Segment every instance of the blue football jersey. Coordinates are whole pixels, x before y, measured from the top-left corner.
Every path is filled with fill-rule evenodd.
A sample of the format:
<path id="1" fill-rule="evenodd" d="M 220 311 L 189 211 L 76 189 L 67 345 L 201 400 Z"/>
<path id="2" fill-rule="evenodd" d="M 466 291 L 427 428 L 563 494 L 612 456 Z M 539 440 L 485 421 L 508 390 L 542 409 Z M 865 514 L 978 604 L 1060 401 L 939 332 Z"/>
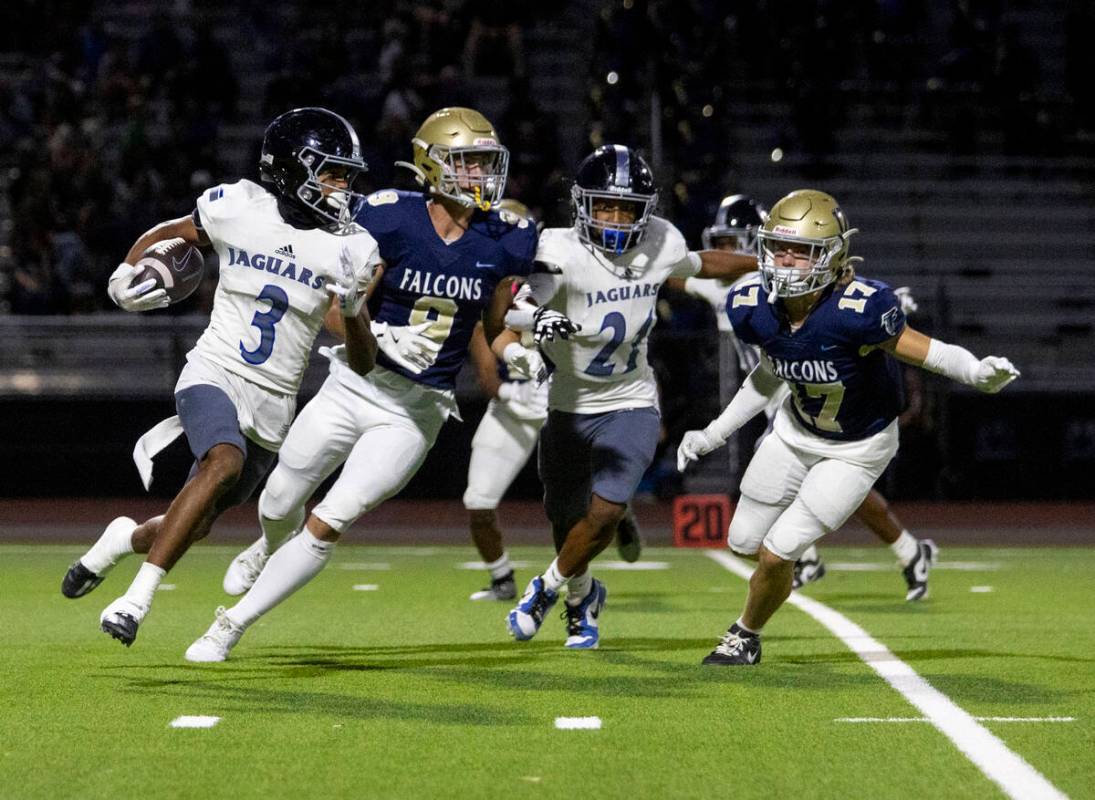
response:
<path id="1" fill-rule="evenodd" d="M 759 282 L 740 286 L 729 295 L 727 313 L 736 335 L 746 343 L 758 345 L 767 356 L 776 375 L 786 381 L 792 389 L 791 410 L 799 423 L 810 432 L 828 439 L 844 441 L 863 439 L 882 430 L 901 412 L 903 403 L 899 364 L 875 346 L 901 333 L 907 321 L 890 286 L 877 281 L 857 277 L 846 286 L 832 287 L 811 312 L 800 329 L 792 333 L 781 302 L 769 303 Z"/>
<path id="2" fill-rule="evenodd" d="M 470 339 L 499 282 L 507 276 L 528 276 L 536 251 L 537 235 L 535 226 L 512 214 L 475 211 L 465 233 L 452 244 L 445 244 L 437 234 L 427 211 L 427 194 L 384 189 L 369 196 L 355 218 L 376 240 L 385 266 L 383 278 L 370 302 L 373 319 L 400 327 L 432 321 L 425 333 L 442 345 L 434 364 L 416 375 L 391 361 L 381 352 L 377 354 L 377 363 L 414 381 L 442 389 L 453 389 L 458 372 L 466 359 Z"/>

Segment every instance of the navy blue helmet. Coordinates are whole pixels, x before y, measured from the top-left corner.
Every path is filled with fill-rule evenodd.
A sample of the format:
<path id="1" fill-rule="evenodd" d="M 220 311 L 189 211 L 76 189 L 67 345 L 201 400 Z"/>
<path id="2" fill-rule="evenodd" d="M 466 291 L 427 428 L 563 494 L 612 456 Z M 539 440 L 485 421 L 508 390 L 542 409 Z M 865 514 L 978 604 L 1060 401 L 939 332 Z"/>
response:
<path id="1" fill-rule="evenodd" d="M 723 198 L 717 211 L 714 223 L 702 231 L 702 242 L 705 249 L 718 248 L 721 239 L 730 240 L 730 249 L 737 253 L 751 256 L 756 254 L 757 233 L 768 217 L 768 211 L 752 197 L 742 194 L 735 194 Z"/>
<path id="2" fill-rule="evenodd" d="M 355 182 L 368 168 L 362 159 L 358 135 L 348 121 L 334 112 L 319 107 L 306 107 L 291 110 L 275 118 L 266 129 L 260 160 L 260 176 L 289 207 L 320 225 L 339 223 L 345 226 L 352 220 L 362 195 L 354 190 Z M 346 180 L 347 188 L 320 181 L 323 174 Z"/>
<path id="3" fill-rule="evenodd" d="M 582 241 L 611 255 L 618 255 L 640 243 L 658 198 L 654 176 L 648 164 L 634 149 L 621 145 L 605 145 L 598 148 L 580 163 L 572 191 L 572 205 L 578 232 Z M 634 213 L 632 222 L 613 222 L 596 220 L 594 214 L 594 204 L 606 200 L 631 206 Z"/>

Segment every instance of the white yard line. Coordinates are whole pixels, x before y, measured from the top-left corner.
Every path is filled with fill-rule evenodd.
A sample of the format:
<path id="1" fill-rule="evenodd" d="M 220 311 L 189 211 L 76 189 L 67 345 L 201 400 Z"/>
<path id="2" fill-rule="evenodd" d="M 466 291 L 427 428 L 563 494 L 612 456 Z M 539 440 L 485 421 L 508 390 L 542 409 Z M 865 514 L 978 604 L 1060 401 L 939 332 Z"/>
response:
<path id="1" fill-rule="evenodd" d="M 198 715 L 194 716 L 188 715 L 183 715 L 174 719 L 169 723 L 169 727 L 176 728 L 212 728 L 219 722 L 221 718 L 217 716 L 210 716 Z"/>
<path id="2" fill-rule="evenodd" d="M 972 718 L 978 721 L 1005 723 L 1053 723 L 1072 722 L 1076 721 L 1076 717 L 1066 716 L 1034 717 L 1015 717 L 980 716 Z M 849 723 L 925 723 L 933 721 L 925 717 L 846 717 L 834 719 L 834 722 Z"/>
<path id="3" fill-rule="evenodd" d="M 602 722 L 600 718 L 596 716 L 589 716 L 587 717 L 559 717 L 555 718 L 554 725 L 556 729 L 565 730 L 598 730 L 602 727 Z"/>
<path id="4" fill-rule="evenodd" d="M 819 602 L 793 591 L 788 602 L 808 614 L 832 633 L 916 708 L 994 783 L 1008 796 L 1016 799 L 1043 798 L 1058 800 L 1067 797 L 1035 769 L 968 713 L 932 686 L 909 666 L 859 626 L 838 612 Z M 752 575 L 752 567 L 722 550 L 708 550 L 707 555 L 732 573 L 747 580 Z"/>

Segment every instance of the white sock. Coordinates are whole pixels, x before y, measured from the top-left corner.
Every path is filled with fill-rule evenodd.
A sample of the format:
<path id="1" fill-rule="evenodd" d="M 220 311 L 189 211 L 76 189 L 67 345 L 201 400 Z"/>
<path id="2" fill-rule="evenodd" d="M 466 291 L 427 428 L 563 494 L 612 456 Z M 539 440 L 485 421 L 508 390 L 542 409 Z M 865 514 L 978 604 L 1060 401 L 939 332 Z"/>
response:
<path id="1" fill-rule="evenodd" d="M 280 603 L 318 574 L 329 560 L 335 548 L 335 543 L 318 540 L 309 530 L 305 529 L 287 542 L 272 555 L 254 585 L 241 601 L 226 612 L 232 622 L 245 628 Z"/>
<path id="2" fill-rule="evenodd" d="M 142 565 L 125 594 L 126 599 L 138 606 L 146 609 L 150 607 L 153 596 L 167 571 L 146 561 Z"/>
<path id="3" fill-rule="evenodd" d="M 513 568 L 507 551 L 504 551 L 500 558 L 493 562 L 488 563 L 485 565 L 493 580 L 501 579 L 513 571 Z"/>
<path id="4" fill-rule="evenodd" d="M 541 577 L 542 577 L 545 586 L 548 590 L 556 592 L 569 580 L 559 572 L 557 564 L 557 559 L 555 559 Z"/>
<path id="5" fill-rule="evenodd" d="M 735 624 L 742 630 L 747 633 L 755 636 L 759 636 L 761 632 L 761 628 L 759 627 L 754 630 L 747 627 L 744 624 L 741 617 L 739 617 Z"/>
<path id="6" fill-rule="evenodd" d="M 592 577 L 591 572 L 587 568 L 585 572 L 580 575 L 572 576 L 568 581 L 567 585 L 568 595 L 566 600 L 567 604 L 576 605 L 588 595 L 592 588 Z"/>
<path id="7" fill-rule="evenodd" d="M 897 557 L 902 567 L 906 566 L 916 557 L 918 550 L 918 539 L 911 535 L 907 530 L 903 530 L 897 540 L 889 545 L 892 551 Z"/>
<path id="8" fill-rule="evenodd" d="M 259 514 L 260 524 L 268 553 L 277 549 L 283 544 L 298 533 L 304 524 L 305 512 L 303 506 L 294 509 L 285 519 L 273 519 Z"/>
<path id="9" fill-rule="evenodd" d="M 112 522 L 95 543 L 79 560 L 88 569 L 100 577 L 104 575 L 123 557 L 134 552 L 132 544 L 132 535 L 137 525 L 134 520 L 123 517 Z"/>
<path id="10" fill-rule="evenodd" d="M 801 561 L 817 561 L 819 558 L 819 554 L 815 545 L 811 545 L 807 550 L 802 553 L 798 560 Z"/>

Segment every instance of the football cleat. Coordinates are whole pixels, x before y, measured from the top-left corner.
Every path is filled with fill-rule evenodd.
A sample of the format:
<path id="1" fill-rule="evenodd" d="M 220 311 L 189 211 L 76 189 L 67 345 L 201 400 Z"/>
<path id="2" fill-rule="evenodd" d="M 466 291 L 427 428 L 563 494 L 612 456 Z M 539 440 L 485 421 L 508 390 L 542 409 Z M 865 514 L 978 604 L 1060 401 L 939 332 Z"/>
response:
<path id="1" fill-rule="evenodd" d="M 801 589 L 804 585 L 821 580 L 826 575 L 826 569 L 824 564 L 820 558 L 815 559 L 801 559 L 795 562 L 793 569 L 793 579 L 792 588 L 796 590 Z"/>
<path id="2" fill-rule="evenodd" d="M 759 636 L 747 633 L 734 622 L 714 650 L 702 660 L 702 664 L 722 666 L 759 664 L 761 658 L 761 644 Z"/>
<path id="3" fill-rule="evenodd" d="M 261 537 L 250 546 L 235 557 L 227 569 L 222 582 L 223 588 L 226 593 L 233 596 L 242 595 L 252 587 L 263 569 L 269 557 L 265 538 Z"/>
<path id="4" fill-rule="evenodd" d="M 918 549 L 916 555 L 902 571 L 908 588 L 906 596 L 906 601 L 916 601 L 926 598 L 928 594 L 928 581 L 930 570 L 937 560 L 939 549 L 931 539 L 921 539 L 917 544 Z"/>
<path id="5" fill-rule="evenodd" d="M 515 578 L 513 570 L 500 578 L 492 579 L 491 585 L 471 594 L 469 600 L 476 601 L 485 600 L 506 601 L 513 600 L 517 597 Z"/>
<path id="6" fill-rule="evenodd" d="M 598 621 L 599 615 L 605 604 L 607 596 L 606 587 L 598 580 L 593 578 L 590 592 L 577 604 L 566 603 L 562 618 L 566 620 L 568 637 L 564 646 L 573 649 L 597 649 L 599 642 L 599 632 Z"/>
<path id="7" fill-rule="evenodd" d="M 245 628 L 232 622 L 227 616 L 224 606 L 217 608 L 214 621 L 208 630 L 188 648 L 185 654 L 185 660 L 196 663 L 213 663 L 226 661 L 233 647 L 237 644 L 245 631 Z"/>
<path id="8" fill-rule="evenodd" d="M 110 604 L 101 614 L 101 630 L 128 647 L 132 645 L 137 636 L 139 624 L 148 612 L 148 608 L 139 606 L 123 595 Z"/>
<path id="9" fill-rule="evenodd" d="M 542 576 L 536 576 L 529 583 L 520 601 L 507 617 L 507 626 L 512 636 L 519 641 L 530 640 L 538 631 L 546 615 L 555 604 L 558 598 L 558 593 L 545 588 Z"/>
<path id="10" fill-rule="evenodd" d="M 78 560 L 70 566 L 63 579 L 61 589 L 63 595 L 68 598 L 75 599 L 88 594 L 101 584 L 105 577 L 96 574 L 84 566 L 82 562 Z"/>
<path id="11" fill-rule="evenodd" d="M 623 561 L 633 563 L 639 560 L 642 550 L 642 543 L 641 534 L 632 509 L 628 507 L 623 517 L 617 525 L 616 542 L 619 554 Z"/>

